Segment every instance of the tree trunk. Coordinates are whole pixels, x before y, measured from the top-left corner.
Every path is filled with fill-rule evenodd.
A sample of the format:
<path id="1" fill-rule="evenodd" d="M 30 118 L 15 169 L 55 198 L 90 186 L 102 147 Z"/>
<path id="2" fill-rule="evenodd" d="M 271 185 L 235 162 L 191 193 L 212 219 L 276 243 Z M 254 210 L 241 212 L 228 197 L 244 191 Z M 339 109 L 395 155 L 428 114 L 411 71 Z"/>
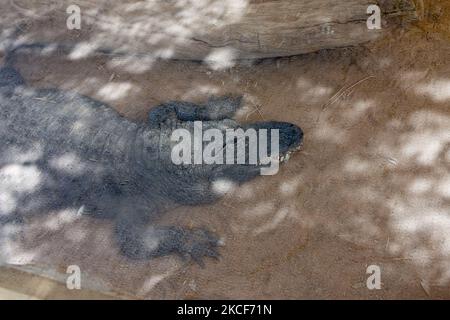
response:
<path id="1" fill-rule="evenodd" d="M 95 49 L 103 48 L 130 53 L 145 54 L 153 58 L 157 57 L 198 60 L 231 59 L 245 59 L 286 56 L 311 52 L 323 49 L 356 45 L 373 40 L 380 36 L 386 28 L 390 19 L 400 16 L 410 18 L 415 18 L 415 10 L 413 0 L 237 0 L 230 1 L 218 0 L 147 0 L 143 1 L 129 0 L 82 0 L 76 1 L 81 10 L 81 29 L 68 30 L 66 22 L 75 22 L 66 11 L 68 6 L 74 1 L 64 0 L 16 0 L 0 5 L 0 15 L 3 27 L 21 21 L 27 23 L 23 29 L 27 42 L 43 41 L 48 42 L 62 42 L 78 45 L 73 57 L 79 57 Z M 382 30 L 369 30 L 367 24 L 369 4 L 378 3 L 382 13 Z"/>

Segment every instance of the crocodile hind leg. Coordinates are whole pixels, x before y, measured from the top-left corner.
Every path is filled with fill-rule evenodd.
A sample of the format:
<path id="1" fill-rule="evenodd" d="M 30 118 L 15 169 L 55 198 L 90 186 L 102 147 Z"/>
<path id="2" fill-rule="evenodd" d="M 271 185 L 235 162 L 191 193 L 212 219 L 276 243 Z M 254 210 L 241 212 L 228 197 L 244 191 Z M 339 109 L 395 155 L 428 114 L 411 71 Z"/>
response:
<path id="1" fill-rule="evenodd" d="M 203 267 L 203 258 L 207 257 L 218 258 L 219 255 L 217 249 L 219 242 L 217 238 L 210 232 L 204 229 L 192 229 L 175 226 L 159 226 L 154 224 L 155 212 L 150 215 L 140 209 L 130 212 L 121 212 L 117 217 L 115 223 L 115 234 L 120 249 L 123 254 L 131 259 L 140 260 L 163 256 L 175 253 L 184 258 L 191 259 Z"/>

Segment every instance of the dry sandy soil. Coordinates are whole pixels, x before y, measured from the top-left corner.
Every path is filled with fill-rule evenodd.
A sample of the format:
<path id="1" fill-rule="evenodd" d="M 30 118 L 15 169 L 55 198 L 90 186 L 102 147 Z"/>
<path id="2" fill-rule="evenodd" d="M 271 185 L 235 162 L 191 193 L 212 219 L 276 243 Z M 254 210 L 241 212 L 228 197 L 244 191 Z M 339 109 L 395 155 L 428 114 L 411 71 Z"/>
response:
<path id="1" fill-rule="evenodd" d="M 430 22 L 398 29 L 387 38 L 363 47 L 324 51 L 308 55 L 237 64 L 227 71 L 214 71 L 201 63 L 176 61 L 154 62 L 146 72 L 138 74 L 122 57 L 99 56 L 78 60 L 69 60 L 64 56 L 22 55 L 16 65 L 31 85 L 38 87 L 56 87 L 75 90 L 108 103 L 124 115 L 138 121 L 144 120 L 148 111 L 160 102 L 176 99 L 200 102 L 209 96 L 228 93 L 245 95 L 245 108 L 239 119 L 243 121 L 272 120 L 289 121 L 301 126 L 305 133 L 304 147 L 274 177 L 261 177 L 235 189 L 214 205 L 199 207 L 183 207 L 167 214 L 163 222 L 195 226 L 207 226 L 224 238 L 220 261 L 207 260 L 205 269 L 171 257 L 136 263 L 119 256 L 115 247 L 111 245 L 111 223 L 95 220 L 65 221 L 63 216 L 39 218 L 32 225 L 19 262 L 27 261 L 41 272 L 51 270 L 63 273 L 67 265 L 78 264 L 86 275 L 86 284 L 122 295 L 143 298 L 250 298 L 267 299 L 323 298 L 378 299 L 407 298 L 450 298 L 450 24 L 444 6 L 426 14 Z M 381 267 L 382 290 L 368 290 L 366 285 L 368 265 L 377 265 Z"/>

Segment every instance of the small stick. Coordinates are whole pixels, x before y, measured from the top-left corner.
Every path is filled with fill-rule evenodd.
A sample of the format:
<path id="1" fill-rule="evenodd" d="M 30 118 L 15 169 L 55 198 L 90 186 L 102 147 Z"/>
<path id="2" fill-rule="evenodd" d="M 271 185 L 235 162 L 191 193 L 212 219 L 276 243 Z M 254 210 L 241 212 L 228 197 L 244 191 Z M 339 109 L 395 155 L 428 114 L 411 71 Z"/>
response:
<path id="1" fill-rule="evenodd" d="M 371 76 L 373 75 L 369 76 L 368 76 L 358 81 L 349 87 L 345 89 L 344 88 L 346 87 L 343 87 L 332 97 L 322 106 L 322 110 L 323 110 L 329 106 L 334 103 L 338 100 L 348 92 L 352 89 L 356 87 L 358 85 L 371 78 L 375 78 L 375 76 Z"/>

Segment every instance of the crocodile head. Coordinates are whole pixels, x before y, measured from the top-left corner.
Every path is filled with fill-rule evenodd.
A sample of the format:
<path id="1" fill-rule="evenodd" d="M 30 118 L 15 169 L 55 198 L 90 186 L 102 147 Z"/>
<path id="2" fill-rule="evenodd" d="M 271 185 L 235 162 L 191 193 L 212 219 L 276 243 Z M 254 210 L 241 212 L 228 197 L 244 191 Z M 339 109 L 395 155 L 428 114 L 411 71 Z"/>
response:
<path id="1" fill-rule="evenodd" d="M 299 150 L 303 139 L 303 132 L 297 125 L 286 122 L 269 121 L 248 123 L 240 123 L 231 118 L 230 105 L 240 104 L 240 100 L 227 97 L 220 99 L 216 99 L 204 105 L 196 105 L 183 102 L 173 102 L 160 106 L 150 115 L 160 138 L 158 146 L 160 154 L 159 161 L 163 166 L 167 183 L 175 182 L 166 190 L 171 190 L 170 196 L 180 203 L 189 204 L 209 203 L 215 200 L 228 191 L 230 187 L 236 186 L 260 175 L 273 175 L 278 172 L 279 164 L 288 160 L 295 151 Z M 155 118 L 159 123 L 155 126 Z M 214 112 L 214 116 L 209 115 Z"/>

